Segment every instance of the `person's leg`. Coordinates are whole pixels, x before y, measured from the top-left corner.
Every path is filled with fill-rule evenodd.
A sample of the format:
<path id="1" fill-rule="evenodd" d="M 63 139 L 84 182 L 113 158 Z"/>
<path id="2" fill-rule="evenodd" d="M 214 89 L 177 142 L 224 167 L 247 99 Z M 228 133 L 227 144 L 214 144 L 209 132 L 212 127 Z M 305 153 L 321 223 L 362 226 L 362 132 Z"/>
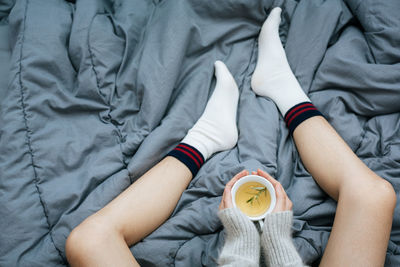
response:
<path id="1" fill-rule="evenodd" d="M 235 82 L 229 71 L 222 62 L 216 62 L 215 66 L 216 70 L 217 84 L 212 96 L 209 100 L 203 114 L 180 144 L 165 158 L 141 177 L 121 194 L 102 209 L 88 218 L 72 231 L 66 242 L 66 255 L 71 266 L 133 266 L 138 265 L 128 247 L 144 238 L 162 224 L 172 213 L 182 193 L 204 161 L 214 153 L 220 151 L 232 148 L 237 142 L 236 112 L 239 92 Z"/>
<path id="2" fill-rule="evenodd" d="M 88 218 L 71 232 L 66 244 L 66 252 L 69 263 L 73 266 L 98 266 L 130 266 L 137 265 L 128 246 L 137 242 L 149 234 L 167 219 L 173 210 L 180 196 L 192 178 L 192 174 L 188 168 L 176 158 L 168 156 L 150 170 L 101 210 Z"/>
<path id="3" fill-rule="evenodd" d="M 278 31 L 280 20 L 280 9 L 274 9 L 262 28 L 259 39 L 259 57 L 252 81 L 253 90 L 259 95 L 271 98 L 277 105 L 284 118 L 293 137 L 301 158 L 307 169 L 322 189 L 338 202 L 336 214 L 330 237 L 320 265 L 341 266 L 378 266 L 384 263 L 396 200 L 396 196 L 391 184 L 375 174 L 358 158 L 343 140 L 310 102 L 291 71 L 279 38 Z"/>
<path id="4" fill-rule="evenodd" d="M 321 187 L 333 198 L 338 201 L 335 219 L 329 240 L 321 262 L 321 266 L 383 266 L 385 260 L 387 247 L 391 229 L 396 200 L 396 196 L 391 184 L 375 174 L 359 159 L 323 117 L 317 116 L 304 121 L 294 130 L 293 137 L 302 160 L 307 169 Z"/>

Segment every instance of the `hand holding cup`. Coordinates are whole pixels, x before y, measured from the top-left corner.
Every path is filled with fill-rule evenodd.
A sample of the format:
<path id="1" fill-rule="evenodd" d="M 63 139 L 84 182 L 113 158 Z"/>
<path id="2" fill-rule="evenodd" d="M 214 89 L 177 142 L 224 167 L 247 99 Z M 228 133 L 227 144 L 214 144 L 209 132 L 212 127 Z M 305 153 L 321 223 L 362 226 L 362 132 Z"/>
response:
<path id="1" fill-rule="evenodd" d="M 283 211 L 292 210 L 292 203 L 282 186 L 279 182 L 267 173 L 259 169 L 255 172 L 253 170 L 252 175 L 263 177 L 265 179 L 273 186 L 276 201 L 273 209 L 266 213 L 273 212 L 271 213 Z M 236 182 L 240 181 L 240 179 L 244 178 L 249 176 L 249 172 L 247 170 L 243 170 L 234 176 L 227 184 L 225 188 L 221 202 L 218 209 L 222 210 L 226 208 L 230 208 L 235 207 L 234 202 L 234 196 L 232 196 L 232 190 Z"/>

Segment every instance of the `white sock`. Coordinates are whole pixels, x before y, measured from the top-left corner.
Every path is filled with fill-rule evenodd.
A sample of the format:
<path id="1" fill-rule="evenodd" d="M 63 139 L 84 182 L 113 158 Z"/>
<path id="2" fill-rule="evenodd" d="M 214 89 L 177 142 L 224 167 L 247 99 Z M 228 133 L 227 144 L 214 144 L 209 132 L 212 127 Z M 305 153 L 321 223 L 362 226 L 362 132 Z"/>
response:
<path id="1" fill-rule="evenodd" d="M 236 118 L 237 106 L 239 95 L 238 88 L 234 79 L 224 63 L 220 61 L 215 61 L 215 75 L 217 80 L 215 89 L 211 97 L 208 101 L 207 105 L 202 115 L 193 127 L 188 132 L 188 133 L 182 142 L 190 145 L 196 148 L 203 156 L 206 161 L 213 153 L 233 148 L 236 145 L 238 137 L 238 132 L 236 124 Z"/>
<path id="2" fill-rule="evenodd" d="M 283 116 L 285 115 L 290 108 L 302 102 L 310 102 L 310 100 L 301 88 L 288 63 L 279 35 L 279 26 L 281 19 L 281 8 L 277 7 L 273 9 L 263 25 L 258 40 L 258 59 L 256 67 L 252 77 L 251 84 L 253 91 L 258 95 L 271 98 L 275 103 Z"/>

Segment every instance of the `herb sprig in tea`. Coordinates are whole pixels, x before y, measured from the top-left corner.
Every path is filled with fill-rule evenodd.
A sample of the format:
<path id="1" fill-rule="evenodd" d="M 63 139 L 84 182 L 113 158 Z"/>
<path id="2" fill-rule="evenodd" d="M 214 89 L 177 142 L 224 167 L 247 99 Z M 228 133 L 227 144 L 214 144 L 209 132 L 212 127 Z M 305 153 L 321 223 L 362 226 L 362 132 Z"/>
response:
<path id="1" fill-rule="evenodd" d="M 254 195 L 246 201 L 246 203 L 250 203 L 252 206 L 254 201 L 259 201 L 260 194 L 261 195 L 264 191 L 264 195 L 266 195 L 266 187 L 262 186 L 264 187 L 253 187 L 255 186 L 251 187 L 251 189 L 255 190 L 257 192 L 252 193 L 248 193 Z"/>

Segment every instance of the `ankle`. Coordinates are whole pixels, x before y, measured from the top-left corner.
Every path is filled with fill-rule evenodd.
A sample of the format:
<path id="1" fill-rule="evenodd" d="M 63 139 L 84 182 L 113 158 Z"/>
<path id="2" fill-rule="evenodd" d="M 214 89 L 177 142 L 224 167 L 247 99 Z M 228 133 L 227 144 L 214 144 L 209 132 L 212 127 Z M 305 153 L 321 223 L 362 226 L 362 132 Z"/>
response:
<path id="1" fill-rule="evenodd" d="M 233 120 L 218 120 L 213 121 L 203 117 L 198 120 L 198 121 L 189 131 L 185 138 L 181 142 L 186 143 L 194 147 L 203 155 L 205 160 L 212 156 L 216 152 L 227 150 L 232 148 L 236 145 L 238 138 L 238 132 L 236 124 L 236 118 Z"/>

